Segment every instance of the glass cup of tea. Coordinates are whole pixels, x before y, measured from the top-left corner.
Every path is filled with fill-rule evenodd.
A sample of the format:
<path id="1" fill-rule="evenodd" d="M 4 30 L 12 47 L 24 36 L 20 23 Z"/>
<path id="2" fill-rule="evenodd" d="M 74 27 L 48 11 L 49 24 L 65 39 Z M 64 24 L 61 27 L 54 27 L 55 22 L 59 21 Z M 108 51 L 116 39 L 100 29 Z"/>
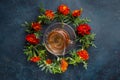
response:
<path id="1" fill-rule="evenodd" d="M 59 55 L 65 55 L 68 51 L 72 49 L 75 44 L 75 41 L 76 35 L 73 28 L 67 24 L 63 23 L 55 23 L 49 26 L 48 27 L 45 32 L 43 39 L 45 46 L 48 51 L 54 55 L 58 56 Z"/>

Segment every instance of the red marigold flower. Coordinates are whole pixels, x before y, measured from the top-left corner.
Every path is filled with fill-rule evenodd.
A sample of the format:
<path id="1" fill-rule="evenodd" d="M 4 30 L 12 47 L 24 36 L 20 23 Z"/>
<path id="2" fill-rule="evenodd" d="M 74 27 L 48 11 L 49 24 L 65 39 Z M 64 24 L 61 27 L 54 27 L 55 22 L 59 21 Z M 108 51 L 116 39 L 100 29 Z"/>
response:
<path id="1" fill-rule="evenodd" d="M 29 43 L 34 44 L 38 44 L 39 42 L 39 38 L 38 40 L 34 34 L 28 34 L 26 37 L 26 39 Z"/>
<path id="2" fill-rule="evenodd" d="M 89 59 L 89 55 L 87 51 L 85 50 L 81 50 L 77 52 L 78 56 L 82 59 L 84 60 L 88 60 Z"/>
<path id="3" fill-rule="evenodd" d="M 83 10 L 74 10 L 72 13 L 73 18 L 74 17 L 77 17 L 81 15 L 82 11 Z"/>
<path id="4" fill-rule="evenodd" d="M 40 57 L 38 56 L 34 56 L 36 57 L 32 57 L 30 60 L 30 61 L 35 62 L 36 62 L 40 61 Z"/>
<path id="5" fill-rule="evenodd" d="M 59 6 L 58 9 L 59 13 L 64 14 L 62 15 L 66 15 L 69 14 L 70 10 L 67 5 L 63 4 Z"/>
<path id="6" fill-rule="evenodd" d="M 83 35 L 81 36 L 88 35 L 89 35 L 91 30 L 91 27 L 87 24 L 82 24 L 78 26 L 77 29 L 78 34 Z"/>
<path id="7" fill-rule="evenodd" d="M 46 9 L 45 14 L 49 19 L 53 19 L 54 17 L 54 12 L 51 10 L 47 10 Z"/>
<path id="8" fill-rule="evenodd" d="M 37 22 L 33 22 L 32 24 L 32 28 L 36 31 L 38 31 L 42 29 L 42 28 L 41 24 Z"/>
<path id="9" fill-rule="evenodd" d="M 61 68 L 62 72 L 65 72 L 67 70 L 68 66 L 68 64 L 66 60 L 64 59 L 62 59 L 61 62 Z"/>
<path id="10" fill-rule="evenodd" d="M 52 62 L 52 60 L 51 59 L 47 59 L 46 62 L 47 64 L 51 64 Z"/>

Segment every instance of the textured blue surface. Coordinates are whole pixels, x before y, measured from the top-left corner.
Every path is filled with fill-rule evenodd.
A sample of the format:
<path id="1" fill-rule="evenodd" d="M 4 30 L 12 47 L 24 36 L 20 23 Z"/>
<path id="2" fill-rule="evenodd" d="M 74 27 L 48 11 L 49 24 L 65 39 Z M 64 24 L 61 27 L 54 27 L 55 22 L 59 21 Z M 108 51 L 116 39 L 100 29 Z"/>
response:
<path id="1" fill-rule="evenodd" d="M 120 0 L 0 0 L 0 80 L 120 80 Z M 81 65 L 75 66 L 77 67 L 71 66 L 70 66 L 66 73 L 53 75 L 48 73 L 42 72 L 36 65 L 26 61 L 26 57 L 23 53 L 23 47 L 25 43 L 25 35 L 24 28 L 21 27 L 21 24 L 25 21 L 34 21 L 39 14 L 38 8 L 39 10 L 39 3 L 43 3 L 44 7 L 47 9 L 51 9 L 56 10 L 57 6 L 63 3 L 67 4 L 72 10 L 75 9 L 82 7 L 84 10 L 83 16 L 90 18 L 92 22 L 90 24 L 92 28 L 93 32 L 97 34 L 95 43 L 98 47 L 96 49 L 92 48 L 89 49 L 90 57 L 89 61 L 88 62 L 88 68 L 86 71 Z"/>

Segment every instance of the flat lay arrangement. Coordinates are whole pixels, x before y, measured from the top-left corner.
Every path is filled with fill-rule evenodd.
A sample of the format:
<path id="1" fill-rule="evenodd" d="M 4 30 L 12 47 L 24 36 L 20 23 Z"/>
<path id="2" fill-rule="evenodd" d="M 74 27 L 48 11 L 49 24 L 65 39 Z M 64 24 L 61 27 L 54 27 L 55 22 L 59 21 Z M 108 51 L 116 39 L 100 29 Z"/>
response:
<path id="1" fill-rule="evenodd" d="M 3 80 L 120 80 L 120 40 L 120 35 L 119 37 L 120 31 L 120 0 L 62 0 L 7 0 L 0 0 L 0 19 L 1 17 L 0 26 L 0 79 Z"/>
<path id="2" fill-rule="evenodd" d="M 26 30 L 25 30 L 27 34 L 25 38 L 26 40 L 25 48 L 24 49 L 24 53 L 27 57 L 27 60 L 31 62 L 32 63 L 36 63 L 41 69 L 42 70 L 55 74 L 57 73 L 61 73 L 65 72 L 68 68 L 68 66 L 73 65 L 83 64 L 83 66 L 86 70 L 87 68 L 87 61 L 89 58 L 89 54 L 87 49 L 92 46 L 95 47 L 96 47 L 94 43 L 93 42 L 95 38 L 95 34 L 90 31 L 92 30 L 89 24 L 87 24 L 91 21 L 87 18 L 82 17 L 83 12 L 84 12 L 82 8 L 78 9 L 72 11 L 67 5 L 63 4 L 59 5 L 56 11 L 40 8 L 40 14 L 37 18 L 36 21 L 30 22 L 26 22 L 22 25 L 26 26 Z M 44 29 L 46 30 L 43 30 Z"/>

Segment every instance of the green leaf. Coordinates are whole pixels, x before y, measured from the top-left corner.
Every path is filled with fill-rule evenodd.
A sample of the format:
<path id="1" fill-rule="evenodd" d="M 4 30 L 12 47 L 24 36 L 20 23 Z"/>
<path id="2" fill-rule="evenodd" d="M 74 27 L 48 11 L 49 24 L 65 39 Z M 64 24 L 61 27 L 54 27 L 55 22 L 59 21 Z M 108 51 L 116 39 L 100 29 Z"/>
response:
<path id="1" fill-rule="evenodd" d="M 92 44 L 93 47 L 97 48 L 95 44 Z"/>
<path id="2" fill-rule="evenodd" d="M 84 61 L 83 60 L 84 68 L 87 69 L 87 63 Z"/>
<path id="3" fill-rule="evenodd" d="M 38 67 L 43 67 L 45 65 L 43 64 L 42 64 Z"/>
<path id="4" fill-rule="evenodd" d="M 45 72 L 47 73 L 49 71 L 50 73 L 49 68 L 46 68 Z"/>
<path id="5" fill-rule="evenodd" d="M 42 69 L 42 71 L 45 70 L 46 67 L 44 67 L 46 66 L 42 67 L 41 71 Z"/>
<path id="6" fill-rule="evenodd" d="M 80 37 L 79 41 L 82 45 L 83 48 L 87 48 L 91 46 L 92 46 L 96 47 L 95 46 L 93 42 L 95 38 L 95 34 L 89 34 L 91 35 L 86 35 L 82 37 Z"/>
<path id="7" fill-rule="evenodd" d="M 40 8 L 40 13 L 43 13 L 41 14 L 45 13 L 45 9 L 44 8 Z"/>

